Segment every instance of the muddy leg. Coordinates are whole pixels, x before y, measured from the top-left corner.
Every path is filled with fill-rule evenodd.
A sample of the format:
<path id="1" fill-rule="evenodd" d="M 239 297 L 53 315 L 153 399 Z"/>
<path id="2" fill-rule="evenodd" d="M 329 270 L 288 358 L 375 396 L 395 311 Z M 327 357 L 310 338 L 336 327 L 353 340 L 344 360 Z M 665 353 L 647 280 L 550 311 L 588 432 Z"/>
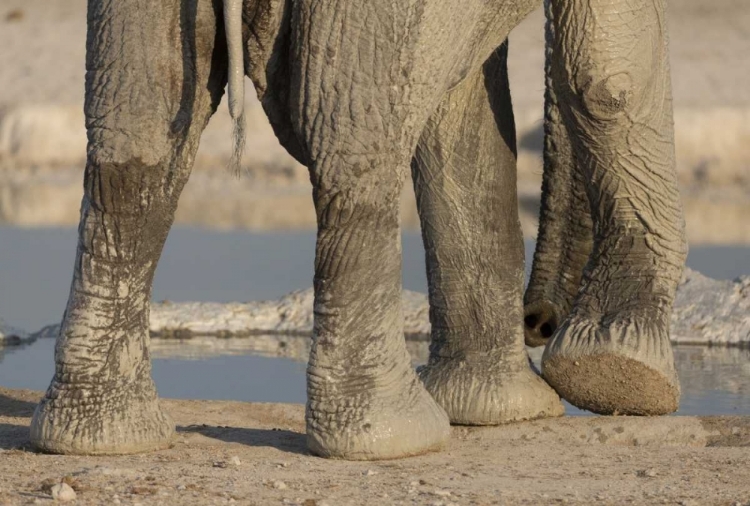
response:
<path id="1" fill-rule="evenodd" d="M 563 414 L 563 408 L 556 393 L 530 369 L 524 347 L 522 293 L 524 269 L 524 249 L 519 220 L 516 187 L 516 142 L 506 67 L 507 45 L 503 45 L 477 72 L 448 94 L 429 121 L 421 137 L 413 165 L 414 182 L 425 247 L 428 272 L 432 337 L 429 363 L 419 371 L 427 389 L 447 411 L 453 424 L 489 425 Z"/>
<path id="2" fill-rule="evenodd" d="M 429 101 L 431 89 L 394 85 L 393 76 L 409 76 L 408 68 L 400 69 L 396 65 L 408 65 L 415 57 L 404 48 L 390 44 L 372 44 L 373 36 L 360 33 L 354 18 L 343 30 L 330 19 L 356 14 L 356 19 L 378 19 L 380 6 L 378 1 L 358 9 L 325 10 L 332 6 L 324 3 L 315 8 L 300 1 L 296 39 L 307 41 L 298 47 L 300 64 L 292 80 L 295 128 L 309 161 L 318 228 L 314 280 L 315 296 L 313 344 L 307 373 L 307 432 L 309 449 L 320 456 L 351 459 L 384 459 L 413 455 L 443 447 L 451 433 L 448 419 L 442 408 L 430 397 L 414 371 L 404 341 L 401 299 L 401 242 L 399 216 L 399 197 Z M 402 23 L 407 18 L 395 17 L 394 22 Z"/>
<path id="3" fill-rule="evenodd" d="M 226 77 L 225 43 L 217 37 L 217 6 L 202 0 L 148 2 L 126 1 L 116 3 L 90 0 L 85 109 L 89 140 L 77 253 L 71 290 L 55 351 L 56 373 L 34 415 L 31 427 L 32 444 L 43 451 L 77 454 L 122 454 L 165 448 L 174 431 L 171 419 L 160 407 L 151 375 L 149 351 L 149 306 L 153 276 L 177 206 L 178 197 L 187 180 L 202 131 L 221 96 Z M 174 26 L 164 27 L 163 19 L 173 20 Z"/>
<path id="4" fill-rule="evenodd" d="M 562 114 L 587 186 L 594 230 L 593 252 L 584 272 L 581 289 L 570 313 L 547 346 L 543 360 L 543 375 L 565 399 L 580 407 L 601 413 L 642 414 L 663 414 L 677 410 L 680 392 L 670 343 L 669 328 L 672 304 L 687 252 L 683 218 L 675 176 L 672 113 L 664 1 L 628 0 L 551 0 L 554 29 L 554 80 Z"/>

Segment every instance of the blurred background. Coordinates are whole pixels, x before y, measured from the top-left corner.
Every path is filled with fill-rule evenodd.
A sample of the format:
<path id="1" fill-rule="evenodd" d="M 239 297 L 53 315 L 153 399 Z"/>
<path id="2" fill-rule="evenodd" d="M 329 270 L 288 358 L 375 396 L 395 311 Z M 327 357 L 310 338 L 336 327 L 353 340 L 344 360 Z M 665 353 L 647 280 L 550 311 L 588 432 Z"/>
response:
<path id="1" fill-rule="evenodd" d="M 82 112 L 86 19 L 86 0 L 3 0 L 0 4 L 0 218 L 0 223 L 29 227 L 73 225 L 77 224 L 86 141 Z M 682 187 L 690 244 L 750 244 L 750 226 L 745 223 L 750 213 L 750 7 L 746 0 L 671 0 L 669 18 L 678 171 Z M 231 126 L 226 107 L 220 107 L 204 135 L 191 180 L 184 191 L 176 219 L 178 224 L 237 230 L 274 230 L 311 229 L 315 224 L 306 169 L 292 160 L 277 142 L 252 91 L 247 96 L 246 110 L 249 114 L 248 144 L 244 160 L 245 176 L 239 181 L 227 174 L 225 168 L 231 149 Z M 541 170 L 543 82 L 543 13 L 538 9 L 512 33 L 509 65 L 519 142 L 519 186 L 524 233 L 529 238 L 535 235 Z M 408 184 L 403 212 L 405 227 L 416 228 L 417 218 Z"/>

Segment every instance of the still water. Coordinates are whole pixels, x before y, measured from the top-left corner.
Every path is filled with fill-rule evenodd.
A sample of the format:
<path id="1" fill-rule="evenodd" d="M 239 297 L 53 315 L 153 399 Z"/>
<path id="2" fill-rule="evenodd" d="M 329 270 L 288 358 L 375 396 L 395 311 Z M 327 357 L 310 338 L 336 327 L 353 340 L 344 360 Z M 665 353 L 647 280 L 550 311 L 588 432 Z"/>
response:
<path id="1" fill-rule="evenodd" d="M 312 286 L 315 237 L 314 232 L 259 233 L 210 231 L 192 228 L 175 228 L 170 232 L 154 281 L 153 296 L 154 300 L 227 302 L 273 299 L 296 289 Z M 29 331 L 34 331 L 48 324 L 59 322 L 65 305 L 71 280 L 77 237 L 75 228 L 25 229 L 0 226 L 0 316 L 7 324 Z M 744 274 L 750 274 L 750 247 L 745 246 L 691 247 L 687 264 L 714 279 L 732 279 Z M 426 279 L 421 238 L 417 231 L 403 234 L 403 284 L 406 289 L 426 292 Z M 534 242 L 526 241 L 527 270 L 531 264 Z"/>
<path id="2" fill-rule="evenodd" d="M 305 363 L 303 357 L 297 360 L 259 355 L 255 352 L 213 351 L 202 356 L 200 350 L 192 354 L 184 349 L 193 345 L 188 341 L 170 346 L 179 346 L 181 350 L 172 354 L 161 350 L 153 360 L 153 376 L 160 395 L 167 398 L 230 400 L 257 402 L 304 403 L 306 398 L 305 387 Z M 750 349 L 685 346 L 676 346 L 674 351 L 682 388 L 682 398 L 678 415 L 750 415 Z M 0 383 L 3 387 L 45 390 L 54 371 L 53 357 L 54 339 L 41 339 L 30 345 L 0 349 Z M 423 363 L 427 355 L 427 347 L 425 342 L 415 354 L 414 346 L 410 348 L 416 364 Z M 565 403 L 567 415 L 582 415 L 589 414 Z M 290 336 L 291 341 L 304 338 Z M 218 341 L 222 338 L 205 338 Z"/>
<path id="3" fill-rule="evenodd" d="M 276 298 L 292 290 L 311 286 L 315 238 L 313 232 L 268 233 L 222 232 L 185 228 L 172 230 L 156 275 L 153 295 L 156 300 L 187 301 L 191 300 L 240 301 Z M 76 241 L 76 229 L 20 229 L 0 226 L 0 315 L 8 324 L 32 331 L 60 320 L 70 283 Z M 305 402 L 305 361 L 246 353 L 218 354 L 197 359 L 188 359 L 162 354 L 153 360 L 153 375 L 161 396 L 174 398 L 226 399 L 262 402 Z M 675 353 L 683 390 L 680 414 L 750 414 L 750 350 L 677 346 Z M 53 339 L 42 339 L 30 345 L 0 350 L 0 385 L 11 388 L 45 389 L 53 373 Z M 692 247 L 688 262 L 689 266 L 715 278 L 730 279 L 750 272 L 750 247 Z M 403 276 L 405 289 L 426 291 L 423 251 L 418 233 L 406 233 L 403 237 Z M 527 267 L 533 253 L 533 242 L 526 242 Z M 584 414 L 568 405 L 568 414 Z M 416 364 L 423 358 L 415 357 Z"/>

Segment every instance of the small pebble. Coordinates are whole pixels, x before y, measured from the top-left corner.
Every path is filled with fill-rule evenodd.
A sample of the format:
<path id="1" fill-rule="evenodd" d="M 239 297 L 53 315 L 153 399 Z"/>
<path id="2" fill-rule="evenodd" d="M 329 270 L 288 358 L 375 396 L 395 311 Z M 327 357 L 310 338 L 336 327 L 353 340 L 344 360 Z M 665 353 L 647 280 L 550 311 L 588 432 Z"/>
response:
<path id="1" fill-rule="evenodd" d="M 451 495 L 451 492 L 446 490 L 445 490 L 438 489 L 433 492 L 433 495 L 441 497 L 447 497 Z"/>
<path id="2" fill-rule="evenodd" d="M 272 485 L 274 489 L 280 490 L 284 490 L 288 488 L 286 484 L 282 481 L 278 480 L 276 481 L 274 481 Z"/>
<path id="3" fill-rule="evenodd" d="M 234 456 L 230 458 L 230 463 L 235 466 L 239 466 L 241 465 L 241 461 L 238 456 Z"/>
<path id="4" fill-rule="evenodd" d="M 55 484 L 51 489 L 52 498 L 61 502 L 67 502 L 72 501 L 76 499 L 76 493 L 68 484 L 64 483 Z"/>
<path id="5" fill-rule="evenodd" d="M 377 474 L 378 474 L 375 470 L 369 469 L 367 471 L 363 473 L 366 476 L 373 476 Z"/>

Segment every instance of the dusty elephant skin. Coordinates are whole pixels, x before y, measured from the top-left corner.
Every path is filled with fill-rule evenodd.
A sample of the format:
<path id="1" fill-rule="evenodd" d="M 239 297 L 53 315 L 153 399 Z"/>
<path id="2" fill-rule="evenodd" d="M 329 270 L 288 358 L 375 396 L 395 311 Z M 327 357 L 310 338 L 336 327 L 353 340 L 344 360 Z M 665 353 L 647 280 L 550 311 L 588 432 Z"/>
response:
<path id="1" fill-rule="evenodd" d="M 174 425 L 160 407 L 150 375 L 148 325 L 151 282 L 182 189 L 188 177 L 201 133 L 230 79 L 230 103 L 240 146 L 242 129 L 238 49 L 281 144 L 309 168 L 318 227 L 314 285 L 314 337 L 308 368 L 307 445 L 317 455 L 349 459 L 387 459 L 443 448 L 450 434 L 449 422 L 480 426 L 563 414 L 556 392 L 530 370 L 524 354 L 523 255 L 515 191 L 515 138 L 503 42 L 512 28 L 536 6 L 531 0 L 412 2 L 305 0 L 266 0 L 242 3 L 244 45 L 236 45 L 238 3 L 206 0 L 124 1 L 90 0 L 85 108 L 89 142 L 77 256 L 69 301 L 56 346 L 56 374 L 31 423 L 33 445 L 50 452 L 92 454 L 140 452 L 169 445 Z M 553 0 L 550 5 L 547 171 L 542 249 L 535 262 L 536 277 L 526 301 L 544 309 L 541 318 L 527 308 L 525 321 L 545 339 L 560 322 L 545 355 L 544 376 L 561 394 L 589 409 L 650 414 L 673 410 L 678 392 L 668 339 L 669 312 L 685 254 L 681 215 L 674 182 L 668 71 L 663 26 L 663 2 Z M 403 340 L 399 196 L 411 168 L 427 254 L 432 340 L 429 363 L 416 375 Z M 596 18 L 596 38 L 584 23 Z M 634 38 L 639 60 L 628 57 Z M 650 391 L 648 400 L 629 394 Z"/>
<path id="2" fill-rule="evenodd" d="M 564 241 L 571 245 L 561 250 L 577 262 L 587 247 L 592 249 L 571 309 L 547 345 L 543 361 L 543 376 L 562 396 L 579 407 L 603 414 L 666 414 L 678 409 L 679 389 L 669 337 L 670 313 L 687 252 L 682 214 L 675 175 L 671 93 L 663 2 L 638 1 L 576 1 L 547 3 L 548 77 L 553 93 L 548 94 L 548 110 L 557 107 L 548 117 L 560 114 L 567 127 L 573 158 L 584 178 L 568 177 L 568 190 L 585 181 L 593 226 L 593 245 L 575 226 L 559 227 L 542 237 L 534 268 L 536 274 L 530 292 L 546 282 L 558 288 L 550 298 L 533 301 L 564 310 L 570 303 L 569 275 L 550 279 L 543 254 L 548 247 Z M 589 28 L 582 30 L 581 19 L 597 19 Z M 569 208 L 583 214 L 575 203 Z"/>

